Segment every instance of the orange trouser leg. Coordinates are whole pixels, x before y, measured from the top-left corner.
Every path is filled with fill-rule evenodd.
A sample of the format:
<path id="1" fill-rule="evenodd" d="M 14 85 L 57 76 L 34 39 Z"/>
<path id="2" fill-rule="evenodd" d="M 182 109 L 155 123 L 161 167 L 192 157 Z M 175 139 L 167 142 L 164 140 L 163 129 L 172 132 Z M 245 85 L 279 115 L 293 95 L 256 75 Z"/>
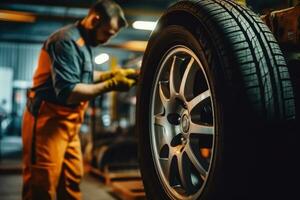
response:
<path id="1" fill-rule="evenodd" d="M 32 139 L 32 135 L 34 123 L 34 118 L 26 109 L 23 116 L 22 131 L 23 152 L 23 166 L 22 164 L 23 172 L 23 183 L 22 196 L 24 200 L 31 199 L 32 199 L 31 188 L 30 184 L 31 176 L 31 167 L 30 169 L 31 163 L 31 153 Z"/>
<path id="2" fill-rule="evenodd" d="M 82 166 L 81 159 L 80 144 L 77 133 L 79 125 L 73 122 L 63 119 L 51 114 L 51 110 L 46 107 L 38 118 L 35 135 L 34 148 L 35 163 L 31 163 L 32 138 L 34 118 L 26 111 L 24 114 L 23 125 L 24 161 L 24 172 L 23 199 L 42 200 L 52 200 L 56 199 L 56 191 L 59 182 L 60 176 L 66 177 L 65 186 L 66 188 L 65 193 L 67 197 L 63 199 L 81 199 L 79 188 L 76 184 L 79 185 L 80 179 L 82 175 Z M 70 151 L 75 154 L 69 154 Z M 72 174 L 71 177 L 67 175 Z M 77 181 L 72 182 L 73 179 Z"/>
<path id="3" fill-rule="evenodd" d="M 58 200 L 75 199 L 73 200 L 81 199 L 81 195 L 79 185 L 82 177 L 83 171 L 82 153 L 81 152 L 80 140 L 78 134 L 76 134 L 72 139 L 69 144 L 66 151 L 65 156 L 63 163 L 62 173 L 61 174 L 60 181 L 57 192 L 57 200 Z"/>

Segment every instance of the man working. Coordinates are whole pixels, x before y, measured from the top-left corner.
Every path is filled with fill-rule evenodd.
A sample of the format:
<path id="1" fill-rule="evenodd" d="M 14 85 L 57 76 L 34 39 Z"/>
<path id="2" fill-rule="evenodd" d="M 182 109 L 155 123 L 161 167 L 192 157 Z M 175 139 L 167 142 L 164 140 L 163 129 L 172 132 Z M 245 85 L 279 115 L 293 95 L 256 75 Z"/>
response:
<path id="1" fill-rule="evenodd" d="M 88 101 L 106 92 L 113 91 L 128 91 L 135 83 L 136 71 L 130 69 L 101 73 L 93 70 L 93 57 L 92 48 L 101 44 L 106 43 L 111 37 L 117 34 L 119 30 L 127 24 L 124 14 L 120 6 L 111 0 L 100 0 L 92 6 L 87 16 L 78 23 L 64 27 L 50 36 L 44 44 L 41 51 L 37 69 L 33 78 L 33 89 L 28 92 L 27 108 L 24 113 L 22 129 L 23 145 L 23 199 L 35 199 L 39 200 L 56 199 L 81 199 L 79 185 L 83 172 L 82 158 L 78 133 L 83 120 L 84 110 Z"/>

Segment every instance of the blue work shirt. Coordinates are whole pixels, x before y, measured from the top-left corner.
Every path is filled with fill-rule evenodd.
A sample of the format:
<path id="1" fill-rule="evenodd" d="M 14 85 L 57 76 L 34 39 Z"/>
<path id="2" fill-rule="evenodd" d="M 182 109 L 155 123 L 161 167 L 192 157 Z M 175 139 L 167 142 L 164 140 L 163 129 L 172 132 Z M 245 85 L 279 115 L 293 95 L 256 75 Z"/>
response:
<path id="1" fill-rule="evenodd" d="M 36 94 L 36 96 L 52 103 L 67 106 L 77 106 L 75 105 L 67 105 L 67 100 L 69 96 L 76 84 L 81 83 L 89 84 L 93 82 L 93 72 L 94 68 L 93 63 L 93 57 L 92 48 L 87 45 L 85 33 L 79 23 L 66 26 L 53 33 L 44 43 L 40 55 L 38 65 L 33 78 L 33 90 Z"/>

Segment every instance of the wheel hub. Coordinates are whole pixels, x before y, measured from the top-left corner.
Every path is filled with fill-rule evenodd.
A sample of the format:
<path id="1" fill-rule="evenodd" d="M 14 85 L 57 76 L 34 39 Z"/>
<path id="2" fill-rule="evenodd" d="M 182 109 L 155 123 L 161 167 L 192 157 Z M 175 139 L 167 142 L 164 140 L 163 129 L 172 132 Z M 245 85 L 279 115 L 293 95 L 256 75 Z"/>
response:
<path id="1" fill-rule="evenodd" d="M 190 122 L 190 120 L 187 114 L 184 114 L 181 118 L 181 123 L 180 121 L 182 132 L 186 134 L 189 132 Z"/>

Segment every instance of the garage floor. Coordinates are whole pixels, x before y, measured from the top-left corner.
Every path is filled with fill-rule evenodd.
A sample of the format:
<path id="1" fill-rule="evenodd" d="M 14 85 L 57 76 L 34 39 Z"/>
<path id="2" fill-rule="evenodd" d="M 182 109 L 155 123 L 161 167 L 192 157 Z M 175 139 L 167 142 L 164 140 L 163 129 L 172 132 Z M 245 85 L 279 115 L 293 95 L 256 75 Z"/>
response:
<path id="1" fill-rule="evenodd" d="M 20 200 L 21 198 L 22 183 L 21 166 L 21 152 L 22 146 L 20 137 L 5 137 L 0 140 L 0 200 Z M 81 185 L 81 188 L 83 196 L 83 200 L 117 200 L 118 198 L 114 196 L 111 191 L 111 188 L 105 185 L 99 180 L 95 177 L 86 172 Z"/>
<path id="2" fill-rule="evenodd" d="M 83 196 L 83 200 L 115 200 L 118 199 L 112 195 L 114 194 L 111 194 L 111 189 L 108 187 L 104 185 L 98 180 L 94 177 L 88 174 L 86 174 L 81 185 L 82 192 Z M 21 174 L 0 174 L 0 199 L 5 200 L 19 200 L 21 199 L 21 195 L 22 179 Z"/>

